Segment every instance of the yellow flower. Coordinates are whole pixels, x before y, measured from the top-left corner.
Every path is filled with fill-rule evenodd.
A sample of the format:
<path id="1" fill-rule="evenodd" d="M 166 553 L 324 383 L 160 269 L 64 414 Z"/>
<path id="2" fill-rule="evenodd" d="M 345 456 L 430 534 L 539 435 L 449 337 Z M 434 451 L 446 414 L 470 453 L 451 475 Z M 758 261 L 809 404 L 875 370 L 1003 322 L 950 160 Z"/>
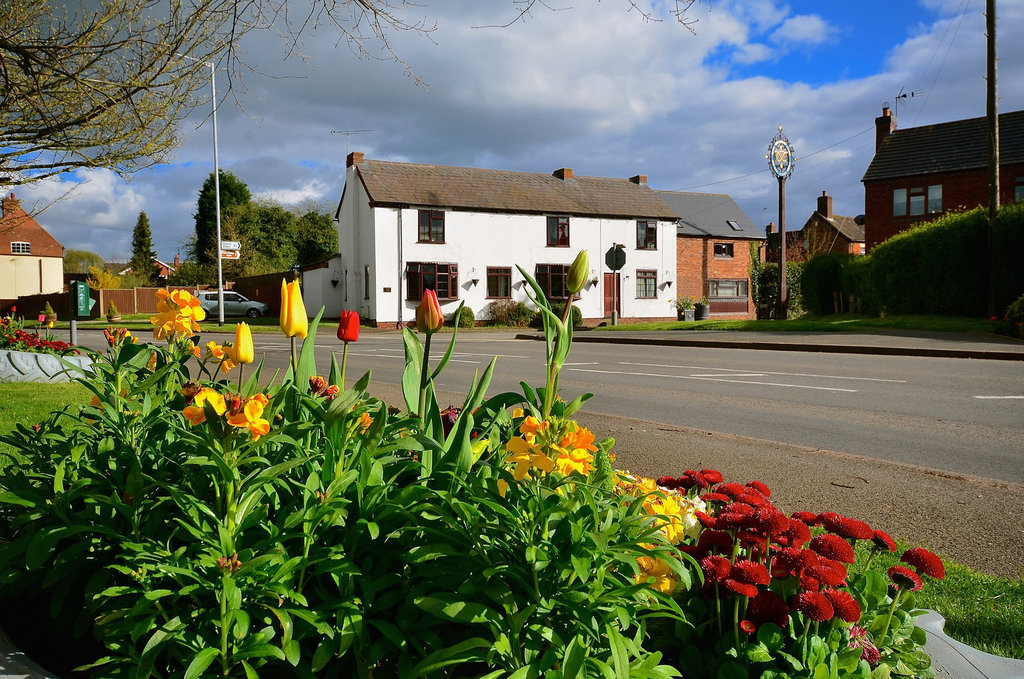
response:
<path id="1" fill-rule="evenodd" d="M 170 292 L 162 289 L 157 291 L 157 309 L 158 313 L 150 318 L 150 322 L 154 325 L 154 338 L 158 340 L 169 339 L 178 336 L 190 336 L 201 331 L 198 321 L 205 320 L 205 312 L 202 308 L 200 302 L 187 291 L 183 290 L 177 290 Z"/>
<path id="2" fill-rule="evenodd" d="M 236 366 L 235 362 L 232 358 L 231 350 L 229 346 L 222 346 L 211 340 L 206 344 L 207 354 L 207 359 L 213 358 L 220 361 L 219 366 L 220 371 L 224 373 L 228 372 Z"/>
<path id="3" fill-rule="evenodd" d="M 282 279 L 282 296 L 281 327 L 286 337 L 298 336 L 301 340 L 306 338 L 308 330 L 308 319 L 303 302 L 299 281 L 297 279 L 286 284 Z"/>
<path id="4" fill-rule="evenodd" d="M 191 425 L 195 425 L 200 424 L 206 421 L 205 404 L 209 403 L 218 415 L 222 415 L 227 411 L 225 400 L 221 394 L 210 388 L 204 386 L 195 396 L 192 405 L 188 406 L 183 410 L 183 414 Z"/>
<path id="5" fill-rule="evenodd" d="M 357 423 L 359 430 L 359 434 L 365 433 L 373 423 L 373 419 L 368 413 L 364 412 L 358 417 Z"/>
<path id="6" fill-rule="evenodd" d="M 531 469 L 535 468 L 545 472 L 550 472 L 554 467 L 553 461 L 542 451 L 531 445 L 524 439 L 520 437 L 513 437 L 506 445 L 506 450 L 512 454 L 506 460 L 506 463 L 516 465 L 512 472 L 515 480 L 520 481 L 527 477 Z"/>
<path id="7" fill-rule="evenodd" d="M 652 576 L 655 580 L 648 585 L 654 590 L 668 594 L 673 591 L 678 581 L 677 576 L 665 560 L 654 557 L 643 556 L 637 559 L 641 571 L 635 577 L 637 583 L 647 583 Z"/>
<path id="8" fill-rule="evenodd" d="M 237 324 L 234 344 L 232 346 L 231 358 L 238 364 L 248 364 L 253 362 L 254 358 L 254 351 L 252 337 L 249 327 L 245 322 Z"/>
<path id="9" fill-rule="evenodd" d="M 244 400 L 239 399 L 240 408 L 233 408 L 227 419 L 229 425 L 241 428 L 246 428 L 253 434 L 253 440 L 257 440 L 269 432 L 269 422 L 262 417 L 265 406 L 269 403 L 269 399 L 263 394 L 257 394 Z"/>

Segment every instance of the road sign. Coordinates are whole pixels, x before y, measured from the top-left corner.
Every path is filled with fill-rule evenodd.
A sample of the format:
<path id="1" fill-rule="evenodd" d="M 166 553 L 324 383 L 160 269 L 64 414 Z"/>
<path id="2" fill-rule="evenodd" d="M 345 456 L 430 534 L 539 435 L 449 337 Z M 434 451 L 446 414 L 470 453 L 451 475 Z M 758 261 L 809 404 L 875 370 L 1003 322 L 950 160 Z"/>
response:
<path id="1" fill-rule="evenodd" d="M 230 259 L 235 260 L 240 259 L 240 252 L 237 250 L 221 249 L 220 259 Z"/>
<path id="2" fill-rule="evenodd" d="M 221 241 L 221 249 L 223 250 L 236 251 L 240 250 L 241 243 L 236 241 Z"/>
<path id="3" fill-rule="evenodd" d="M 620 244 L 614 244 L 606 253 L 605 261 L 608 267 L 612 271 L 617 271 L 623 268 L 626 258 L 624 246 Z"/>

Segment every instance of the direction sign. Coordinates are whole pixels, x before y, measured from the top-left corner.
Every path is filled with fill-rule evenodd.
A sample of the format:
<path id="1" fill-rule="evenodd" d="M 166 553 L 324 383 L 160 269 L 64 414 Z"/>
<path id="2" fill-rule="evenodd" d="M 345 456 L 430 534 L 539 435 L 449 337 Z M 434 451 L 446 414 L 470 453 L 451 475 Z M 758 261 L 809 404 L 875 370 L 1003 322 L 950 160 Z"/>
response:
<path id="1" fill-rule="evenodd" d="M 241 243 L 236 241 L 225 241 L 221 240 L 221 249 L 224 250 L 236 251 L 240 250 Z"/>
<path id="2" fill-rule="evenodd" d="M 234 250 L 222 249 L 220 255 L 220 259 L 230 259 L 235 260 L 240 259 L 240 253 L 238 250 Z"/>

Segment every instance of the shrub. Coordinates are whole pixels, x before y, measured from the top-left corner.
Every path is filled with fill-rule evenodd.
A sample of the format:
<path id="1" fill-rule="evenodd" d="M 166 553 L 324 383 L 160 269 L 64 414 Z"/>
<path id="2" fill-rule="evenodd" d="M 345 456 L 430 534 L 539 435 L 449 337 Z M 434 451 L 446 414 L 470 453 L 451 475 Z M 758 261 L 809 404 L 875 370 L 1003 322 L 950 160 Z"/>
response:
<path id="1" fill-rule="evenodd" d="M 582 312 L 577 305 L 572 305 L 570 312 L 570 321 L 573 327 L 581 327 L 583 324 L 583 319 Z"/>
<path id="2" fill-rule="evenodd" d="M 114 301 L 112 299 L 108 305 L 107 312 L 107 316 L 111 317 L 115 317 L 119 315 L 119 311 Z"/>
<path id="3" fill-rule="evenodd" d="M 756 287 L 758 296 L 757 302 L 759 309 L 766 306 L 769 316 L 773 318 L 777 307 L 778 289 L 778 264 L 770 262 L 765 264 L 759 269 Z M 804 311 L 800 286 L 803 264 L 796 262 L 787 262 L 787 289 L 789 298 L 788 311 L 788 317 L 795 317 L 801 315 Z"/>
<path id="4" fill-rule="evenodd" d="M 484 309 L 484 314 L 490 324 L 511 327 L 523 327 L 528 326 L 533 313 L 524 303 L 507 299 L 491 301 Z"/>
<path id="5" fill-rule="evenodd" d="M 805 263 L 802 272 L 800 286 L 803 302 L 808 311 L 817 315 L 828 315 L 835 311 L 835 299 L 837 295 L 843 300 L 841 304 L 846 305 L 846 298 L 852 292 L 843 285 L 843 270 L 852 263 L 853 256 L 845 253 L 825 253 L 814 257 Z"/>
<path id="6" fill-rule="evenodd" d="M 467 306 L 463 306 L 461 312 L 459 319 L 459 328 L 466 328 L 475 327 L 475 316 L 473 310 Z M 445 323 L 450 327 L 455 324 L 456 311 L 446 316 Z"/>
<path id="7" fill-rule="evenodd" d="M 55 315 L 55 311 L 49 301 L 47 300 L 44 306 L 43 312 L 46 317 L 51 317 Z"/>
<path id="8" fill-rule="evenodd" d="M 1017 337 L 1024 338 L 1024 296 L 1023 294 L 1007 307 L 1002 317 L 996 317 L 992 319 L 995 332 L 1013 337 Z"/>

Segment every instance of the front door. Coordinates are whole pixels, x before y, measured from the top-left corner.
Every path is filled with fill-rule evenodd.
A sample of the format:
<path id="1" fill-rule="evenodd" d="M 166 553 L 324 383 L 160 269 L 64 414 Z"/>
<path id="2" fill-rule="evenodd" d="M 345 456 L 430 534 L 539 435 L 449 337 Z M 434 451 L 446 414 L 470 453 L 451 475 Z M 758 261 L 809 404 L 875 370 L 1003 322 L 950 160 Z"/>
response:
<path id="1" fill-rule="evenodd" d="M 604 317 L 610 317 L 614 308 L 617 316 L 621 316 L 621 299 L 620 276 L 618 272 L 613 273 L 604 273 L 604 283 L 603 287 L 604 293 Z"/>

